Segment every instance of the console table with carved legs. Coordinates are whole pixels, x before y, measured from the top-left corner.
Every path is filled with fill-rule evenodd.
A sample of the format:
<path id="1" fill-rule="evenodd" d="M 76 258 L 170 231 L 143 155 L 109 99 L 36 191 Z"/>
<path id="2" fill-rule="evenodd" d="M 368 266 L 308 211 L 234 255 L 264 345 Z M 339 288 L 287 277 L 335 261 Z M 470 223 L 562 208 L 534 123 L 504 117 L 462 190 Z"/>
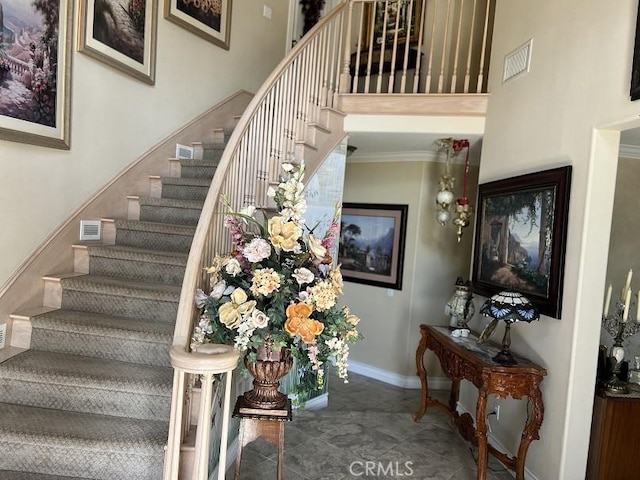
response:
<path id="1" fill-rule="evenodd" d="M 421 380 L 422 392 L 420 409 L 414 415 L 414 421 L 419 421 L 429 407 L 434 407 L 444 410 L 466 440 L 477 446 L 478 452 L 478 467 L 477 480 L 486 480 L 488 453 L 492 454 L 508 468 L 516 472 L 516 480 L 524 480 L 525 461 L 528 448 L 532 441 L 539 439 L 538 433 L 543 420 L 544 408 L 539 385 L 547 373 L 545 369 L 523 358 L 516 357 L 518 364 L 509 366 L 496 363 L 491 359 L 500 349 L 490 344 L 477 345 L 477 336 L 461 337 L 450 337 L 448 328 L 429 325 L 420 325 L 421 337 L 416 353 L 417 374 Z M 511 397 L 515 399 L 528 398 L 528 417 L 522 433 L 517 455 L 513 457 L 499 451 L 487 442 L 487 424 L 485 410 L 489 394 L 502 398 Z M 426 349 L 432 350 L 439 359 L 442 370 L 452 382 L 448 405 L 429 397 L 427 374 L 423 359 Z M 478 388 L 478 398 L 476 406 L 476 425 L 469 413 L 457 414 L 457 405 L 461 379 L 468 380 Z"/>

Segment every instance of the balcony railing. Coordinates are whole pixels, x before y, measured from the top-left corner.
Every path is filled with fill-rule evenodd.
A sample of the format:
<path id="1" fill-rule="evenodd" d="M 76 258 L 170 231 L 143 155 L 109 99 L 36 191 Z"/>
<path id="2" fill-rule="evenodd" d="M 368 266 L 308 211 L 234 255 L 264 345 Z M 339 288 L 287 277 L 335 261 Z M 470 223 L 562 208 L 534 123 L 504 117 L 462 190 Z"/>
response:
<path id="1" fill-rule="evenodd" d="M 225 254 L 231 249 L 230 238 L 224 228 L 219 196 L 224 192 L 233 210 L 238 210 L 248 204 L 267 206 L 266 193 L 269 185 L 277 182 L 282 163 L 294 160 L 306 160 L 308 173 L 313 171 L 307 155 L 319 157 L 328 153 L 344 135 L 340 122 L 329 125 L 341 95 L 351 93 L 384 94 L 485 93 L 493 13 L 492 0 L 344 0 L 304 37 L 274 71 L 257 93 L 233 132 L 209 189 L 191 248 L 182 289 L 171 355 L 175 371 L 171 418 L 164 478 L 176 480 L 180 466 L 180 446 L 189 429 L 190 391 L 193 375 L 200 375 L 203 393 L 200 403 L 193 480 L 208 479 L 210 434 L 213 405 L 211 405 L 213 374 L 227 373 L 228 378 L 237 361 L 237 356 L 222 347 L 199 353 L 189 353 L 190 339 L 198 314 L 193 300 L 197 288 L 208 289 L 208 279 L 204 271 L 217 253 Z M 227 380 L 223 411 L 215 416 L 217 422 L 222 415 L 223 437 L 220 450 L 218 478 L 223 480 L 225 472 L 226 434 L 230 389 Z M 329 132 L 332 127 L 335 133 L 320 150 L 316 149 L 318 132 Z"/>
<path id="2" fill-rule="evenodd" d="M 348 42 L 349 46 L 344 61 L 344 70 L 352 76 L 352 82 L 348 91 L 352 93 L 439 93 L 485 93 L 494 7 L 490 0 L 355 0 L 350 3 Z"/>

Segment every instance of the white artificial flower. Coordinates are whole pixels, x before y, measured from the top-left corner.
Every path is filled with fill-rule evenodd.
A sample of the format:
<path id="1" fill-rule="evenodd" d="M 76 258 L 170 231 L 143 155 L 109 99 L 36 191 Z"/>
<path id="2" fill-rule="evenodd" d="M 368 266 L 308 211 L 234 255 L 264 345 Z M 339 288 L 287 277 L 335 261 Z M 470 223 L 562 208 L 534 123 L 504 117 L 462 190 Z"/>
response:
<path id="1" fill-rule="evenodd" d="M 227 289 L 227 285 L 225 281 L 224 280 L 220 280 L 220 281 L 213 285 L 212 290 L 210 294 L 211 297 L 215 299 L 219 299 L 225 294 Z"/>
<path id="2" fill-rule="evenodd" d="M 225 268 L 226 273 L 234 277 L 243 271 L 239 262 L 236 258 L 232 258 L 227 264 Z"/>
<path id="3" fill-rule="evenodd" d="M 245 207 L 240 210 L 240 214 L 243 215 L 254 218 L 253 217 L 256 210 L 256 207 L 252 205 L 250 205 Z"/>
<path id="4" fill-rule="evenodd" d="M 198 308 L 202 308 L 205 306 L 206 302 L 209 297 L 210 296 L 206 295 L 202 289 L 197 289 L 195 297 L 195 303 Z"/>
<path id="5" fill-rule="evenodd" d="M 302 291 L 301 291 L 298 296 L 299 301 L 303 303 L 309 303 L 310 295 L 306 290 Z"/>
<path id="6" fill-rule="evenodd" d="M 271 255 L 271 245 L 264 239 L 259 237 L 255 238 L 245 246 L 242 252 L 243 256 L 251 263 L 256 263 L 261 261 Z"/>
<path id="7" fill-rule="evenodd" d="M 267 192 L 267 196 L 270 197 L 275 197 L 276 193 L 276 190 L 271 186 L 269 186 Z"/>
<path id="8" fill-rule="evenodd" d="M 321 240 L 315 237 L 314 235 L 310 234 L 308 240 L 309 251 L 311 252 L 314 257 L 320 260 L 323 260 L 327 254 L 327 249 L 322 245 Z"/>
<path id="9" fill-rule="evenodd" d="M 284 163 L 282 164 L 282 168 L 285 172 L 289 173 L 293 171 L 294 170 L 294 166 L 290 163 Z"/>
<path id="10" fill-rule="evenodd" d="M 257 328 L 263 328 L 267 327 L 269 321 L 269 317 L 263 312 L 255 308 L 251 315 L 249 322 Z"/>
<path id="11" fill-rule="evenodd" d="M 314 274 L 309 269 L 302 267 L 303 268 L 298 268 L 294 270 L 293 278 L 295 278 L 299 285 L 311 283 L 315 278 Z"/>

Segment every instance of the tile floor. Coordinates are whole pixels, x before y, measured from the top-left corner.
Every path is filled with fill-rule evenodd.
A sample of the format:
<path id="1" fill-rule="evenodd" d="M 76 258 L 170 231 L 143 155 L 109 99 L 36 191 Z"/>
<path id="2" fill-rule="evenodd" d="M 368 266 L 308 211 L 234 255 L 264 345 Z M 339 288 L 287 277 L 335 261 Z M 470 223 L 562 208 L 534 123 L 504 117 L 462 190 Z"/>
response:
<path id="1" fill-rule="evenodd" d="M 452 428 L 445 414 L 431 408 L 418 424 L 413 421 L 411 414 L 419 408 L 420 391 L 403 389 L 356 374 L 350 374 L 348 385 L 336 378 L 329 378 L 329 406 L 319 411 L 294 411 L 293 421 L 285 425 L 285 447 L 283 480 L 341 480 L 354 479 L 459 480 L 475 480 L 477 471 L 472 448 Z M 276 478 L 277 448 L 261 438 L 243 448 L 240 480 L 268 480 Z M 487 480 L 511 480 L 514 476 L 490 456 Z M 233 479 L 234 464 L 227 471 L 227 479 Z M 448 392 L 432 392 L 433 395 L 442 394 L 442 400 L 448 398 Z"/>

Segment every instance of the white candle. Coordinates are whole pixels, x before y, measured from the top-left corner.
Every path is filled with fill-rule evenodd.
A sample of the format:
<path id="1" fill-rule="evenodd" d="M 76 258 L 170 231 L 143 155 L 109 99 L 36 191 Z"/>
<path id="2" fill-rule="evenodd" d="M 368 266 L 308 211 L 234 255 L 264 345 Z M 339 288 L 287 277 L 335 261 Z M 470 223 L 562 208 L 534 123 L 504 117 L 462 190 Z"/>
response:
<path id="1" fill-rule="evenodd" d="M 640 322 L 640 291 L 638 292 L 637 309 L 637 315 L 636 320 L 639 324 Z"/>
<path id="2" fill-rule="evenodd" d="M 604 307 L 603 314 L 604 317 L 607 317 L 609 310 L 612 293 L 612 284 L 610 284 L 607 291 Z"/>
<path id="3" fill-rule="evenodd" d="M 624 323 L 627 321 L 628 317 L 630 303 L 631 297 L 631 289 L 628 289 L 627 292 L 625 302 L 623 315 L 622 322 Z"/>
<path id="4" fill-rule="evenodd" d="M 622 291 L 621 300 L 623 300 L 624 301 L 627 295 L 627 293 L 630 288 L 631 281 L 633 272 L 632 269 L 630 269 L 627 276 L 625 285 Z"/>

